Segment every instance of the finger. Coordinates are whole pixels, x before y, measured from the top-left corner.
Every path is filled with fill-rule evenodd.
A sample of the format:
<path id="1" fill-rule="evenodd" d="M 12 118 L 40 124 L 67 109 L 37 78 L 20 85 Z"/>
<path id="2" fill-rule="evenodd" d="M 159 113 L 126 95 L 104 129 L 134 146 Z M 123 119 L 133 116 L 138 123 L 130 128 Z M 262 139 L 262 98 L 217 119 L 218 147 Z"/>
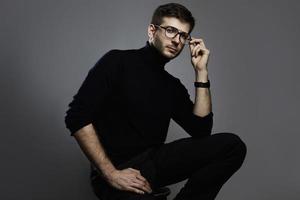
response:
<path id="1" fill-rule="evenodd" d="M 152 190 L 150 184 L 145 178 L 141 176 L 137 176 L 136 178 L 138 178 L 135 180 L 142 181 L 147 187 L 148 188 L 151 190 Z"/>
<path id="2" fill-rule="evenodd" d="M 194 45 L 190 45 L 190 50 L 191 56 L 195 56 L 194 55 L 195 48 L 198 47 Z"/>
<path id="3" fill-rule="evenodd" d="M 132 181 L 130 184 L 130 186 L 136 188 L 144 190 L 145 188 L 145 184 L 143 183 L 139 183 Z"/>
<path id="4" fill-rule="evenodd" d="M 137 175 L 136 178 L 143 181 L 147 181 L 146 178 L 145 178 L 141 175 Z"/>
<path id="5" fill-rule="evenodd" d="M 195 57 L 197 57 L 203 49 L 201 47 L 197 49 L 195 55 Z"/>
<path id="6" fill-rule="evenodd" d="M 136 177 L 141 181 L 151 190 L 152 190 L 151 187 L 150 183 L 143 177 Z"/>
<path id="7" fill-rule="evenodd" d="M 135 172 L 139 174 L 135 175 L 135 178 L 141 181 L 143 181 L 143 183 L 145 183 L 147 187 L 151 190 L 152 190 L 150 184 L 147 180 L 147 179 L 142 176 L 139 170 L 137 170 L 133 168 L 127 168 L 130 169 L 130 170 Z"/>
<path id="8" fill-rule="evenodd" d="M 204 56 L 208 56 L 210 53 L 211 52 L 207 49 L 202 49 L 202 53 L 203 51 L 202 55 Z"/>
<path id="9" fill-rule="evenodd" d="M 193 38 L 193 36 L 190 42 L 195 43 L 200 43 L 205 41 L 201 38 Z"/>
<path id="10" fill-rule="evenodd" d="M 189 44 L 193 47 L 194 47 L 199 44 L 201 44 L 201 41 L 191 40 Z"/>
<path id="11" fill-rule="evenodd" d="M 206 48 L 204 41 L 203 41 L 199 44 L 202 46 L 205 48 Z"/>
<path id="12" fill-rule="evenodd" d="M 148 182 L 146 181 L 141 181 L 137 179 L 134 179 L 133 181 L 132 179 L 130 185 L 134 187 L 136 187 L 145 191 L 150 192 L 148 193 L 152 192 L 152 190 Z"/>
<path id="13" fill-rule="evenodd" d="M 201 43 L 196 43 L 195 47 L 200 46 L 204 48 L 206 48 L 206 47 L 204 43 L 205 42 L 199 42 Z"/>
<path id="14" fill-rule="evenodd" d="M 143 183 L 139 184 L 141 183 L 137 183 L 133 182 L 132 181 L 131 186 L 135 188 L 140 189 L 149 193 L 153 192 L 152 191 L 150 187 Z"/>
<path id="15" fill-rule="evenodd" d="M 132 180 L 136 180 L 148 183 L 149 182 L 145 179 L 147 178 L 145 178 L 141 175 L 139 171 L 137 173 L 135 169 L 134 173 L 130 174 L 130 175 L 132 179 Z"/>
<path id="16" fill-rule="evenodd" d="M 198 46 L 194 48 L 193 55 L 193 57 L 196 57 L 197 56 L 199 51 L 202 47 L 199 45 Z"/>
<path id="17" fill-rule="evenodd" d="M 131 171 L 138 172 L 136 173 L 140 174 L 140 171 L 133 168 L 127 168 L 130 169 Z"/>
<path id="18" fill-rule="evenodd" d="M 152 192 L 152 189 L 150 184 L 147 180 L 143 182 L 144 186 L 146 187 L 148 192 Z"/>
<path id="19" fill-rule="evenodd" d="M 190 41 L 190 44 L 194 45 L 194 46 L 198 44 L 199 44 L 205 48 L 206 48 L 205 44 L 203 39 L 195 39 L 194 37 L 194 39 Z"/>
<path id="20" fill-rule="evenodd" d="M 192 52 L 194 48 L 194 45 L 190 43 L 189 42 L 189 46 L 190 52 Z"/>
<path id="21" fill-rule="evenodd" d="M 189 42 L 190 51 L 192 52 L 196 45 L 198 44 L 195 40 L 195 38 L 192 38 Z"/>
<path id="22" fill-rule="evenodd" d="M 129 174 L 130 179 L 132 180 L 136 180 L 144 182 L 148 182 L 147 181 L 144 177 L 139 174 L 136 173 L 138 172 L 134 172 L 134 173 Z"/>
<path id="23" fill-rule="evenodd" d="M 193 57 L 195 57 L 196 50 L 200 47 L 198 46 L 194 48 L 192 54 Z"/>
<path id="24" fill-rule="evenodd" d="M 131 180 L 133 181 L 132 182 L 142 185 L 146 185 L 148 183 L 145 181 L 140 180 L 136 178 Z"/>
<path id="25" fill-rule="evenodd" d="M 142 190 L 138 189 L 134 187 L 129 186 L 129 188 L 128 186 L 126 190 L 134 192 L 139 194 L 143 194 L 146 193 Z"/>

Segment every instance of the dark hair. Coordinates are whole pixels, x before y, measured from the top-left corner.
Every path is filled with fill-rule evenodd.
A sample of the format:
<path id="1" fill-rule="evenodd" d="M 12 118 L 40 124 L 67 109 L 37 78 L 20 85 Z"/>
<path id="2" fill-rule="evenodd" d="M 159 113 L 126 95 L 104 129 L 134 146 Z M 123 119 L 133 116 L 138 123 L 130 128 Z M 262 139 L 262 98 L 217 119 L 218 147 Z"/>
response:
<path id="1" fill-rule="evenodd" d="M 176 3 L 170 3 L 162 5 L 161 5 L 154 11 L 151 22 L 153 24 L 161 25 L 163 17 L 174 17 L 180 20 L 181 21 L 188 23 L 190 25 L 190 29 L 189 31 L 190 33 L 193 29 L 195 24 L 195 20 L 191 13 L 187 8 L 180 4 Z"/>

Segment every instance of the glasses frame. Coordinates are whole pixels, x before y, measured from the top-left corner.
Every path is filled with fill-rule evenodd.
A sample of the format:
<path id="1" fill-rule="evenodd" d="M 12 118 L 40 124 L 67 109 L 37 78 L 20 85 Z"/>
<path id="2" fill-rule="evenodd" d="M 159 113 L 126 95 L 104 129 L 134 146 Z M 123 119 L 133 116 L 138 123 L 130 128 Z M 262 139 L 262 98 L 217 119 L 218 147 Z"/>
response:
<path id="1" fill-rule="evenodd" d="M 191 36 L 190 34 L 180 30 L 175 27 L 171 26 L 163 26 L 155 24 L 152 24 L 156 27 L 158 27 L 164 29 L 165 35 L 167 38 L 172 39 L 176 38 L 179 33 L 179 41 L 183 44 L 188 44 L 189 41 L 191 41 Z M 170 27 L 174 29 L 178 31 L 177 32 L 173 37 L 169 37 L 167 34 L 167 28 L 169 28 Z M 186 40 L 185 38 L 183 43 L 182 41 L 183 40 L 182 38 L 183 33 L 186 34 L 188 34 L 188 38 Z"/>

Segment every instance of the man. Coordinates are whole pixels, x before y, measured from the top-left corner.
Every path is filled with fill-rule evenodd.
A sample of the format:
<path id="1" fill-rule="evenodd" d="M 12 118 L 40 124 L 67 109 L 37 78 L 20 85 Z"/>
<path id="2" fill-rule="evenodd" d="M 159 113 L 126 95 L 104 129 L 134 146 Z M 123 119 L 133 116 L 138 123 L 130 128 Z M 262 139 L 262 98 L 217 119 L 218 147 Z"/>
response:
<path id="1" fill-rule="evenodd" d="M 203 200 L 214 199 L 222 186 L 242 165 L 246 152 L 246 147 L 244 143 L 237 135 L 230 133 L 219 133 L 211 135 L 213 117 L 208 75 L 208 60 L 210 52 L 206 47 L 203 39 L 192 38 L 190 34 L 194 26 L 194 19 L 190 11 L 180 4 L 170 3 L 158 7 L 154 12 L 151 23 L 148 27 L 148 33 L 149 39 L 144 47 L 139 49 L 121 50 L 111 50 L 104 55 L 89 72 L 78 92 L 70 104 L 65 119 L 66 125 L 91 163 L 91 179 L 93 188 L 99 199 L 150 199 L 154 200 L 153 191 L 158 188 L 189 179 L 185 185 L 176 196 L 175 200 L 182 200 L 199 199 Z M 185 45 L 189 45 L 192 66 L 195 72 L 195 82 L 196 92 L 194 104 L 190 99 L 188 92 L 179 79 L 169 74 L 164 68 L 165 64 L 179 55 Z M 169 143 L 164 143 L 166 138 L 169 124 L 171 118 L 183 128 L 191 137 L 179 139 Z"/>

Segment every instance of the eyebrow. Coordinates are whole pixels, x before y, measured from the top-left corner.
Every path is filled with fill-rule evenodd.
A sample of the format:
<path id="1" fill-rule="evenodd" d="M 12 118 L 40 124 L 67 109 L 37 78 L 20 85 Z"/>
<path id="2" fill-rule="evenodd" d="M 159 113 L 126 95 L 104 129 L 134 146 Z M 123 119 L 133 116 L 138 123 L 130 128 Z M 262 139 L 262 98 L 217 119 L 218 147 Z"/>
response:
<path id="1" fill-rule="evenodd" d="M 162 25 L 161 23 L 162 26 L 175 28 L 176 29 L 180 32 L 184 33 L 189 34 L 189 33 L 181 30 L 173 26 L 169 25 Z"/>

